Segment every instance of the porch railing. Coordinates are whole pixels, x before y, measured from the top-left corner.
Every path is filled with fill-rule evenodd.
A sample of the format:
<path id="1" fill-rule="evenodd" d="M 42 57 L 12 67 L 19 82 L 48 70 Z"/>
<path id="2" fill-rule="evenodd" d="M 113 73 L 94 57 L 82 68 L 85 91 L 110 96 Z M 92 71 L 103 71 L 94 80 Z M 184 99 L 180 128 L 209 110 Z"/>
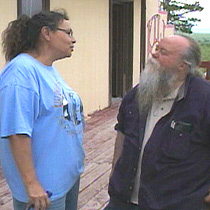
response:
<path id="1" fill-rule="evenodd" d="M 205 79 L 209 80 L 210 82 L 210 61 L 202 61 L 200 65 L 200 69 L 201 68 L 205 69 Z"/>

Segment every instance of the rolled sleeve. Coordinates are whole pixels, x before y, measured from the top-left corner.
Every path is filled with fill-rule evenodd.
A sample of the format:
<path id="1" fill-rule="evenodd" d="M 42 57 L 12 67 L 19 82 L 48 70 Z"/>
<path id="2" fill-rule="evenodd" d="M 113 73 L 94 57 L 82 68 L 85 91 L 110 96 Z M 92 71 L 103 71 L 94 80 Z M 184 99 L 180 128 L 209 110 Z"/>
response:
<path id="1" fill-rule="evenodd" d="M 37 117 L 39 112 L 38 113 L 39 107 L 39 97 L 37 93 L 25 87 L 23 87 L 19 85 L 9 85 L 11 86 L 7 86 L 0 90 L 0 125 L 1 137 L 4 138 L 12 135 L 19 134 L 25 134 L 31 137 L 34 123 L 34 121 Z"/>
<path id="2" fill-rule="evenodd" d="M 117 116 L 117 122 L 114 128 L 116 131 L 122 131 L 120 132 L 124 133 L 124 103 L 126 102 L 122 101 L 121 106 L 120 104 L 119 112 Z"/>

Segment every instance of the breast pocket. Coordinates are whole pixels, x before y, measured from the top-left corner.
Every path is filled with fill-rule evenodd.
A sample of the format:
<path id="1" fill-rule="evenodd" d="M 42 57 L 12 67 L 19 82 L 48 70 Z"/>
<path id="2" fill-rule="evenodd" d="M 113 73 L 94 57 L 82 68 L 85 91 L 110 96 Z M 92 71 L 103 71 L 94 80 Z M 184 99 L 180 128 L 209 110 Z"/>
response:
<path id="1" fill-rule="evenodd" d="M 192 127 L 190 123 L 180 122 L 180 123 L 172 121 L 172 125 L 168 126 L 163 136 L 163 140 L 162 149 L 163 154 L 170 158 L 178 160 L 182 160 L 187 158 L 188 157 L 190 153 L 190 149 L 192 132 Z M 173 122 L 175 123 L 173 126 Z"/>

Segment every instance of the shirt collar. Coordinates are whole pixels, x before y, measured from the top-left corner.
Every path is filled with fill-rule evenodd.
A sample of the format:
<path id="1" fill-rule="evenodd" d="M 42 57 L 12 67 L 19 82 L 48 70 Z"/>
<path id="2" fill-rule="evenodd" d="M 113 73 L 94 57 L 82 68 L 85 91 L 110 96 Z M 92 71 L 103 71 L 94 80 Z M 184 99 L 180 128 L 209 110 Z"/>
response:
<path id="1" fill-rule="evenodd" d="M 187 92 L 189 85 L 190 79 L 191 81 L 192 75 L 190 74 L 188 74 L 184 83 L 180 86 L 177 96 L 176 100 L 179 101 L 184 98 L 186 97 Z"/>
<path id="2" fill-rule="evenodd" d="M 192 75 L 188 74 L 190 75 L 187 75 L 185 82 L 179 87 L 174 91 L 164 98 L 163 100 L 169 100 L 176 99 L 176 101 L 180 101 L 182 99 L 186 97 L 187 91 L 189 84 L 190 78 L 191 80 Z"/>
<path id="3" fill-rule="evenodd" d="M 170 100 L 174 100 L 177 96 L 178 90 L 179 92 L 179 86 L 178 88 L 165 97 L 164 96 L 163 101 Z"/>

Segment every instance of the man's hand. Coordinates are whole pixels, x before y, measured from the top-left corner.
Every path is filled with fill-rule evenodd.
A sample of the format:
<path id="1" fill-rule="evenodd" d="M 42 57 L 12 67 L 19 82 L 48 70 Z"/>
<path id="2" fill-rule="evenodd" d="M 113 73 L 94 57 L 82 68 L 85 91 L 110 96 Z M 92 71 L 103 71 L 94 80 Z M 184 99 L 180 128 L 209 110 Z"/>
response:
<path id="1" fill-rule="evenodd" d="M 204 201 L 206 206 L 206 210 L 210 210 L 210 188 L 209 191 L 207 195 L 205 196 Z"/>
<path id="2" fill-rule="evenodd" d="M 26 209 L 31 209 L 29 208 L 33 206 L 33 209 L 36 210 L 43 210 L 48 209 L 50 204 L 50 199 L 49 201 L 48 195 L 43 189 L 39 183 L 40 182 L 34 182 L 27 186 L 27 190 L 29 198 L 29 201 Z"/>
<path id="3" fill-rule="evenodd" d="M 121 155 L 123 147 L 123 144 L 125 136 L 122 132 L 118 131 L 117 134 L 115 144 L 114 151 L 114 155 L 112 165 L 112 172 L 117 161 Z"/>

